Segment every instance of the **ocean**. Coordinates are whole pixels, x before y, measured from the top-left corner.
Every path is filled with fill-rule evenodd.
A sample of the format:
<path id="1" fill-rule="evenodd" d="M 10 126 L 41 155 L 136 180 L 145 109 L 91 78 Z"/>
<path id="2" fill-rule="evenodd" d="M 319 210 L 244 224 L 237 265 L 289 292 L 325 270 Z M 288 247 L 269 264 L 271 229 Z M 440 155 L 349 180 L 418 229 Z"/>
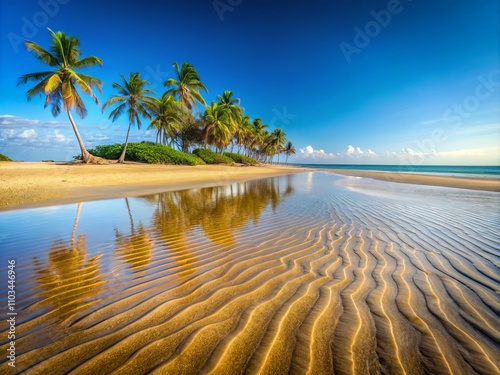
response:
<path id="1" fill-rule="evenodd" d="M 357 164 L 291 164 L 297 166 L 322 169 L 332 169 L 374 171 L 394 172 L 405 173 L 435 174 L 459 176 L 471 176 L 487 178 L 500 178 L 500 166 L 472 166 L 428 165 L 379 165 Z"/>

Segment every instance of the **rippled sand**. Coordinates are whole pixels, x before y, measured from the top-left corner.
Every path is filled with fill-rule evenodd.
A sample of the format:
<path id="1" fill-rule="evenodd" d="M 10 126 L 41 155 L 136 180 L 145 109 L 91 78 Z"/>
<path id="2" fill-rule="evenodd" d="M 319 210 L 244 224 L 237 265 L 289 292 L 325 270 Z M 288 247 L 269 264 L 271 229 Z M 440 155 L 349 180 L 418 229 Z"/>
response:
<path id="1" fill-rule="evenodd" d="M 499 374 L 500 348 L 499 254 L 500 250 L 499 194 L 407 185 L 400 191 L 384 192 L 381 187 L 346 183 L 344 179 L 326 173 L 309 173 L 219 187 L 170 193 L 152 196 L 0 213 L 0 226 L 9 230 L 0 235 L 2 265 L 13 256 L 18 264 L 17 371 L 33 374 L 140 374 L 144 373 L 171 374 L 376 374 Z M 6 353 L 6 323 L 1 321 L 0 350 Z"/>

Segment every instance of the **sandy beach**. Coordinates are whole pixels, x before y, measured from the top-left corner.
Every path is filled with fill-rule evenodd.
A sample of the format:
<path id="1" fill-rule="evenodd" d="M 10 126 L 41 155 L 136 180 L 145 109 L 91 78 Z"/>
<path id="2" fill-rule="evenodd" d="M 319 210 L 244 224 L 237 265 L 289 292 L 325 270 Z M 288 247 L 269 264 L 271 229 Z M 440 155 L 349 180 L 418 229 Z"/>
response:
<path id="1" fill-rule="evenodd" d="M 266 177 L 302 172 L 306 168 L 301 168 L 265 166 L 237 166 L 215 165 L 194 166 L 156 165 L 137 163 L 94 165 L 81 164 L 29 162 L 0 162 L 0 210 L 8 208 L 23 208 L 39 206 L 55 205 L 83 201 L 141 195 L 191 188 L 223 185 Z"/>
<path id="2" fill-rule="evenodd" d="M 254 179 L 302 172 L 310 169 L 295 167 L 271 166 L 236 166 L 214 165 L 198 166 L 152 165 L 139 163 L 96 165 L 31 162 L 0 162 L 0 209 L 21 208 L 54 205 L 83 201 L 141 195 L 199 187 L 217 186 Z M 339 174 L 371 178 L 393 182 L 430 185 L 490 191 L 500 191 L 500 179 L 471 178 L 415 174 L 346 170 L 320 170 Z"/>

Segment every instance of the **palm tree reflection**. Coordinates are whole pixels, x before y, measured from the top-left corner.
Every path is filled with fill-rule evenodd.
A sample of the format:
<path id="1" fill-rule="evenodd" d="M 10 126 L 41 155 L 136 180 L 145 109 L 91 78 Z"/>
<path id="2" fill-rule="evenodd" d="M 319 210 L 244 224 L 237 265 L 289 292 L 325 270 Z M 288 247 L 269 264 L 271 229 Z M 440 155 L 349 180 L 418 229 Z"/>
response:
<path id="1" fill-rule="evenodd" d="M 41 303 L 50 303 L 52 307 L 50 314 L 55 314 L 58 319 L 63 320 L 76 314 L 80 311 L 87 309 L 95 303 L 95 296 L 101 291 L 101 287 L 105 282 L 100 271 L 99 259 L 100 255 L 88 258 L 85 234 L 76 235 L 77 227 L 82 204 L 78 203 L 73 229 L 70 240 L 56 240 L 48 251 L 46 264 L 37 261 L 36 267 L 37 271 L 37 280 L 41 290 L 40 295 L 46 299 Z"/>
<path id="2" fill-rule="evenodd" d="M 156 200 L 156 209 L 153 215 L 152 226 L 162 241 L 174 250 L 189 248 L 188 240 L 190 232 L 199 227 L 210 241 L 223 247 L 232 247 L 235 243 L 234 232 L 250 223 L 256 225 L 263 211 L 270 204 L 274 211 L 281 202 L 283 198 L 293 193 L 293 188 L 291 182 L 291 176 L 285 176 L 287 182 L 285 190 L 280 188 L 280 178 L 258 180 L 224 186 L 164 193 L 147 197 L 150 200 Z"/>
<path id="3" fill-rule="evenodd" d="M 140 271 L 145 269 L 150 262 L 154 242 L 151 238 L 150 234 L 147 232 L 142 223 L 136 228 L 134 222 L 129 203 L 128 198 L 124 198 L 126 203 L 130 220 L 130 234 L 126 235 L 122 233 L 117 229 L 115 227 L 116 254 L 130 264 L 130 268 L 135 271 Z"/>

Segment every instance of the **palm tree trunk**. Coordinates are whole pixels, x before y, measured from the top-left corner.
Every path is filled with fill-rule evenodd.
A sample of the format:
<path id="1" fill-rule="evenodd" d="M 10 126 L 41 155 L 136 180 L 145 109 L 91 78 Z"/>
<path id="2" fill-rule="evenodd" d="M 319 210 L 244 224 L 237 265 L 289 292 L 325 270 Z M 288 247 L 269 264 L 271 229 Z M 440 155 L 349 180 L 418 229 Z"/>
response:
<path id="1" fill-rule="evenodd" d="M 77 205 L 77 211 L 75 215 L 75 217 L 72 234 L 71 237 L 71 247 L 74 248 L 75 246 L 75 242 L 76 232 L 79 220 L 79 218 L 81 210 L 82 203 L 80 201 Z"/>
<path id="2" fill-rule="evenodd" d="M 132 216 L 130 207 L 129 203 L 128 198 L 125 198 L 125 200 L 129 216 L 131 228 L 131 233 L 133 233 L 135 232 L 134 227 L 133 216 Z"/>
<path id="3" fill-rule="evenodd" d="M 124 148 L 120 157 L 117 163 L 123 163 L 125 158 L 126 151 L 128 144 L 129 135 L 132 123 L 129 123 L 128 131 L 127 132 L 126 139 L 125 143 Z"/>
<path id="4" fill-rule="evenodd" d="M 67 112 L 68 116 L 73 129 L 80 147 L 82 159 L 84 163 L 90 163 L 94 161 L 95 159 L 86 149 L 80 136 L 79 132 L 72 116 L 71 113 L 70 109 L 68 107 Z"/>

